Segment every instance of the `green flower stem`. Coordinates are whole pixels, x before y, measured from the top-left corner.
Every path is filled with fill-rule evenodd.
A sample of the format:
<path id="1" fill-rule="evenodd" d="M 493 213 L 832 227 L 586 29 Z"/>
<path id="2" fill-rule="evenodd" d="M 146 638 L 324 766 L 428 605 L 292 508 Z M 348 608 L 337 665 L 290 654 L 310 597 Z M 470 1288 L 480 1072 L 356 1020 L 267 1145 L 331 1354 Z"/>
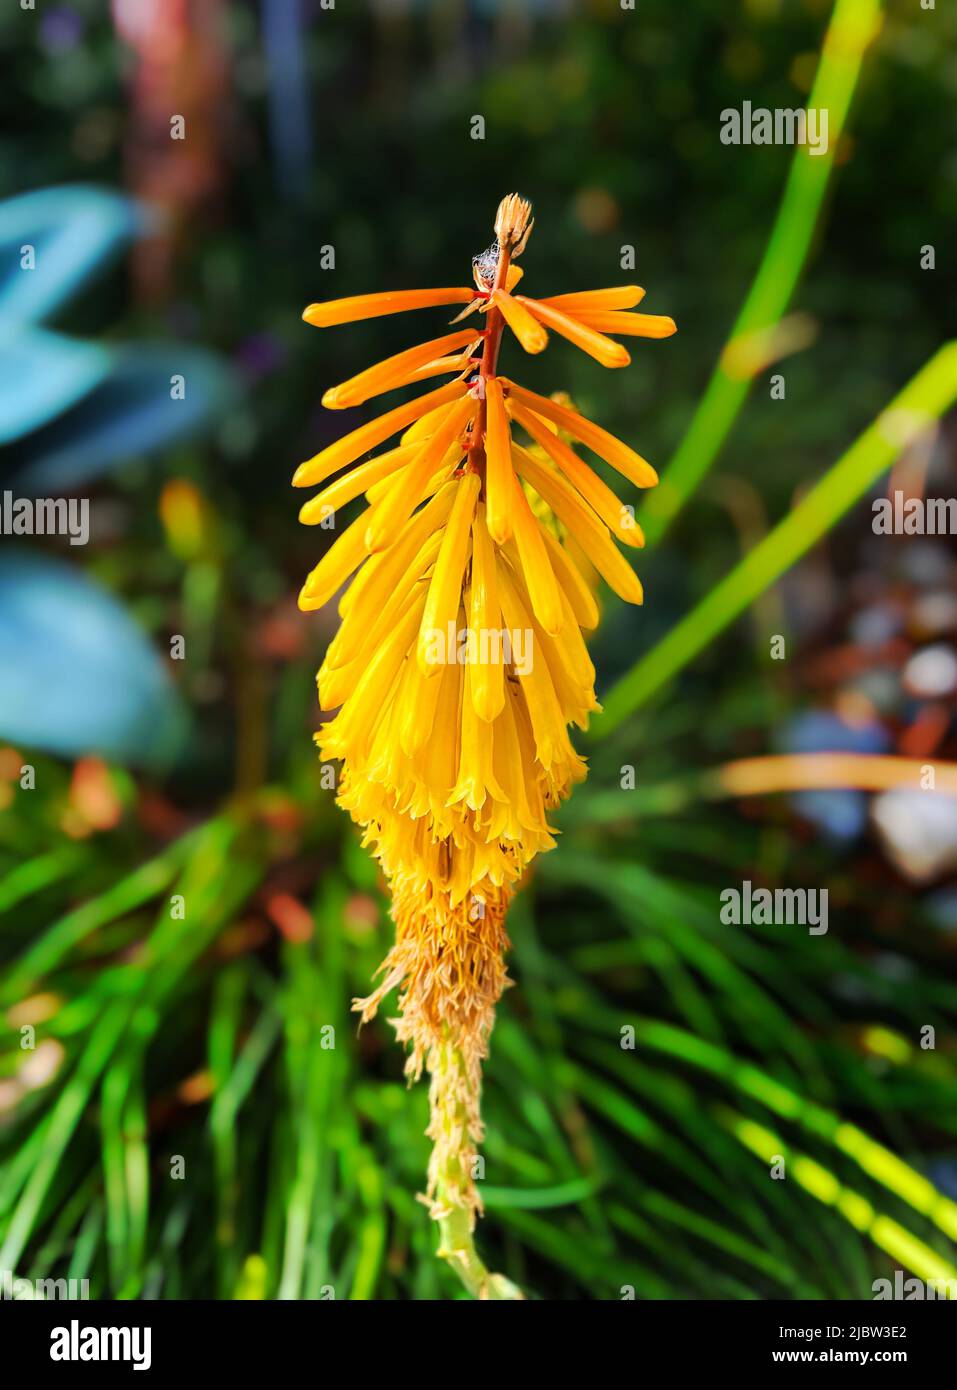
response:
<path id="1" fill-rule="evenodd" d="M 476 1299 L 494 1301 L 522 1300 L 524 1296 L 520 1289 L 503 1275 L 491 1273 L 480 1258 L 475 1247 L 472 1229 L 474 1218 L 471 1208 L 461 1201 L 461 1194 L 469 1189 L 471 1178 L 465 1170 L 461 1153 L 451 1149 L 436 1177 L 435 1198 L 443 1214 L 436 1218 L 440 1232 L 439 1257 L 443 1258 L 455 1272 L 468 1292 Z M 449 1040 L 440 1047 L 437 1067 L 433 1075 L 433 1115 L 445 1113 L 446 1137 L 454 1131 L 464 1136 L 467 1132 L 467 1107 L 460 1098 L 450 1105 L 443 1104 L 443 1096 L 461 1096 L 466 1067 L 460 1050 Z"/>
<path id="2" fill-rule="evenodd" d="M 520 1289 L 503 1275 L 490 1273 L 477 1253 L 470 1227 L 470 1213 L 465 1207 L 457 1206 L 438 1219 L 441 1241 L 438 1254 L 448 1262 L 470 1294 L 479 1300 L 504 1301 L 522 1300 L 524 1296 Z"/>
<path id="3" fill-rule="evenodd" d="M 822 54 L 807 107 L 828 112 L 828 150 L 812 155 L 805 145 L 796 149 L 778 212 L 759 269 L 733 327 L 728 342 L 673 459 L 662 475 L 660 486 L 646 498 L 639 517 L 648 542 L 659 540 L 712 466 L 747 397 L 753 377 L 747 372 L 728 372 L 730 350 L 774 329 L 784 315 L 809 253 L 834 164 L 836 153 L 867 47 L 880 28 L 882 0 L 837 0 L 822 48 Z"/>

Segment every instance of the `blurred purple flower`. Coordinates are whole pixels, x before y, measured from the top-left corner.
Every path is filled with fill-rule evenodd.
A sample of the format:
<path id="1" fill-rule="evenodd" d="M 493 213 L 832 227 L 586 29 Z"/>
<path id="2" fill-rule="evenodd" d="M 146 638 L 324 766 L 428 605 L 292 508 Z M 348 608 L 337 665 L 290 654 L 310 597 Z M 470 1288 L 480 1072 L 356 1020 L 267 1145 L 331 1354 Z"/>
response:
<path id="1" fill-rule="evenodd" d="M 288 355 L 286 345 L 276 335 L 266 332 L 249 336 L 239 344 L 234 356 L 237 367 L 251 380 L 257 380 L 279 369 L 285 361 Z"/>
<path id="2" fill-rule="evenodd" d="M 40 39 L 42 46 L 51 54 L 62 53 L 76 46 L 82 37 L 85 25 L 82 17 L 74 12 L 64 8 L 58 8 L 47 11 L 41 20 Z"/>

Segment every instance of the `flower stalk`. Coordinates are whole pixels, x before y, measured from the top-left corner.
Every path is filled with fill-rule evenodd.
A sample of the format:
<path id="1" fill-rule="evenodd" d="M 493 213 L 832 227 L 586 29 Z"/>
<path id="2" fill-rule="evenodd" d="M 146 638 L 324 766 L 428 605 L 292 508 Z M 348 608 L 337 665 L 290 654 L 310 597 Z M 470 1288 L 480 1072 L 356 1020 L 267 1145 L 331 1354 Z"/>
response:
<path id="1" fill-rule="evenodd" d="M 431 1119 L 428 1134 L 435 1144 L 430 1171 L 430 1187 L 434 1192 L 432 1214 L 439 1227 L 438 1256 L 446 1260 L 471 1295 L 480 1300 L 504 1301 L 524 1299 L 522 1291 L 503 1275 L 490 1273 L 478 1255 L 474 1242 L 475 1212 L 465 1194 L 473 1182 L 468 1163 L 473 1156 L 472 1144 L 480 1141 L 481 1133 L 470 1132 L 471 1119 L 478 1114 L 480 1083 L 468 1075 L 468 1067 L 462 1052 L 447 1033 L 437 1050 L 431 1074 L 430 1095 Z"/>

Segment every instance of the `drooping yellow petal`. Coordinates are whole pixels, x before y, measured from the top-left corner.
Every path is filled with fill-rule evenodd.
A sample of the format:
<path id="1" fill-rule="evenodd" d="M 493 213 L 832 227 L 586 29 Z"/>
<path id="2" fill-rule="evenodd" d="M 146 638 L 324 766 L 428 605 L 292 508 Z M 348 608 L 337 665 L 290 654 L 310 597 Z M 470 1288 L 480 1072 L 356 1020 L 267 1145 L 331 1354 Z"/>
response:
<path id="1" fill-rule="evenodd" d="M 369 626 L 388 598 L 404 570 L 430 535 L 444 525 L 450 512 L 457 484 L 451 481 L 444 485 L 426 505 L 413 516 L 399 540 L 387 551 L 370 557 L 339 604 L 339 615 L 356 619 L 356 627 L 352 628 L 353 636 L 364 626 Z M 355 653 L 356 647 L 345 642 L 341 655 L 341 662 L 349 660 Z M 338 645 L 338 636 L 333 643 Z"/>
<path id="2" fill-rule="evenodd" d="M 437 531 L 426 540 L 396 583 L 386 602 L 372 618 L 364 613 L 345 620 L 335 638 L 328 648 L 320 675 L 329 678 L 345 673 L 354 682 L 378 645 L 393 629 L 398 620 L 404 613 L 415 592 L 420 588 L 424 591 L 431 568 L 438 553 L 442 537 Z"/>
<path id="3" fill-rule="evenodd" d="M 412 372 L 446 353 L 473 343 L 481 337 L 481 333 L 472 328 L 443 336 L 400 352 L 376 364 L 343 383 L 328 389 L 322 397 L 322 405 L 330 410 L 354 407 L 375 396 L 396 387 Z"/>
<path id="4" fill-rule="evenodd" d="M 430 439 L 422 446 L 420 451 L 402 472 L 389 490 L 373 507 L 366 535 L 367 548 L 371 552 L 376 552 L 389 546 L 400 533 L 423 495 L 432 475 L 457 436 L 461 434 L 475 410 L 478 403 L 470 396 L 456 404 Z M 460 448 L 456 453 L 460 458 L 462 453 Z M 456 457 L 450 466 L 455 467 Z"/>
<path id="5" fill-rule="evenodd" d="M 408 661 L 409 670 L 396 707 L 396 720 L 400 744 L 407 757 L 413 758 L 433 734 L 436 709 L 441 685 L 440 681 L 429 678 L 422 673 L 417 660 Z"/>
<path id="6" fill-rule="evenodd" d="M 534 736 L 537 757 L 545 769 L 573 754 L 559 703 L 550 676 L 547 663 L 532 646 L 531 659 L 515 667 L 526 702 Z M 508 565 L 500 565 L 499 580 L 503 614 L 506 626 L 513 632 L 522 632 L 528 644 L 528 635 L 533 631 L 530 619 L 510 575 Z"/>
<path id="7" fill-rule="evenodd" d="M 549 456 L 574 488 L 578 491 L 621 542 L 633 547 L 642 547 L 644 537 L 631 509 L 627 508 L 595 472 L 576 455 L 567 444 L 549 429 L 547 423 L 517 402 L 512 402 L 512 415 Z"/>
<path id="8" fill-rule="evenodd" d="M 491 303 L 500 310 L 507 324 L 512 330 L 527 353 L 536 354 L 544 350 L 548 340 L 547 333 L 530 313 L 521 299 L 515 299 L 503 289 L 496 289 L 491 296 Z"/>
<path id="9" fill-rule="evenodd" d="M 436 680 L 439 690 L 432 733 L 422 747 L 420 763 L 422 779 L 427 788 L 435 810 L 443 811 L 455 782 L 459 761 L 461 721 L 460 714 L 464 672 L 464 667 L 455 660 L 439 665 Z M 452 621 L 454 627 L 460 626 L 453 614 Z"/>
<path id="10" fill-rule="evenodd" d="M 444 418 L 451 407 L 447 402 L 428 411 L 404 430 L 400 438 L 401 444 L 420 442 L 431 436 Z"/>
<path id="11" fill-rule="evenodd" d="M 552 306 L 520 295 L 515 302 L 525 306 L 535 318 L 546 324 L 605 366 L 611 368 L 620 368 L 628 365 L 631 359 L 627 351 L 621 344 L 586 326 L 578 319 Z"/>
<path id="12" fill-rule="evenodd" d="M 559 589 L 542 534 L 542 528 L 533 514 L 519 482 L 513 471 L 512 484 L 514 535 L 526 586 L 535 616 L 547 633 L 554 634 L 561 630 L 563 615 Z"/>
<path id="13" fill-rule="evenodd" d="M 303 312 L 302 319 L 313 326 L 325 327 L 377 317 L 414 309 L 454 303 L 467 303 L 474 293 L 470 288 L 456 287 L 419 290 L 395 291 L 366 294 L 311 304 Z"/>
<path id="14" fill-rule="evenodd" d="M 413 421 L 447 403 L 459 399 L 469 389 L 466 383 L 455 380 L 392 410 L 339 439 L 309 460 L 300 465 L 293 477 L 293 485 L 299 487 L 311 486 L 319 483 L 388 438 Z"/>
<path id="15" fill-rule="evenodd" d="M 562 599 L 566 619 L 561 631 L 554 639 L 573 678 L 584 689 L 593 688 L 596 676 L 596 672 L 569 599 L 563 592 Z"/>
<path id="16" fill-rule="evenodd" d="M 350 755 L 353 760 L 366 756 L 385 703 L 397 680 L 420 619 L 425 595 L 418 597 L 373 656 L 335 722 L 340 743 L 350 747 Z"/>
<path id="17" fill-rule="evenodd" d="M 562 538 L 563 549 L 583 582 L 595 600 L 600 619 L 600 606 L 597 601 L 599 582 L 601 577 L 592 562 L 585 553 L 573 534 L 567 532 Z"/>
<path id="18" fill-rule="evenodd" d="M 592 680 L 582 681 L 578 679 L 575 663 L 571 657 L 568 650 L 561 642 L 561 637 L 549 635 L 535 625 L 535 642 L 539 660 L 545 661 L 564 724 L 574 724 L 583 729 L 588 728 L 590 714 L 600 708 L 595 696 Z M 525 602 L 525 595 L 520 591 L 521 600 Z"/>
<path id="19" fill-rule="evenodd" d="M 400 446 L 362 464 L 345 474 L 303 505 L 299 514 L 299 521 L 306 525 L 317 525 L 328 519 L 336 511 L 362 493 L 370 491 L 377 482 L 386 478 L 410 461 L 420 446 Z"/>
<path id="20" fill-rule="evenodd" d="M 543 834 L 548 833 L 539 782 L 535 772 L 535 747 L 522 694 L 508 681 L 503 711 L 495 723 L 494 768 L 499 782 L 506 791 L 514 825 L 513 838 L 519 837 L 515 832 L 534 829 Z"/>
<path id="21" fill-rule="evenodd" d="M 564 594 L 570 605 L 576 621 L 582 628 L 593 629 L 598 626 L 599 618 L 598 607 L 593 594 L 573 558 L 559 540 L 547 528 L 543 528 L 545 543 L 549 551 L 556 577 Z"/>
<path id="22" fill-rule="evenodd" d="M 513 458 L 521 474 L 554 512 L 566 527 L 576 535 L 584 529 L 595 532 L 608 530 L 595 511 L 582 495 L 551 462 L 514 443 L 513 448 Z"/>
<path id="23" fill-rule="evenodd" d="M 437 633 L 445 649 L 448 624 L 453 622 L 460 605 L 472 522 L 481 481 L 477 473 L 466 473 L 457 484 L 457 491 L 430 583 L 417 645 L 417 661 L 424 675 L 431 676 L 438 673 L 440 666 L 435 657 L 435 641 Z M 447 652 L 446 661 L 453 657 Z"/>
<path id="24" fill-rule="evenodd" d="M 513 455 L 520 471 L 577 540 L 591 562 L 616 593 L 628 602 L 639 604 L 643 601 L 643 590 L 638 578 L 616 548 L 605 525 L 569 486 L 554 469 L 550 469 L 521 446 L 513 445 Z"/>
<path id="25" fill-rule="evenodd" d="M 632 309 L 644 298 L 645 290 L 638 286 L 623 286 L 603 289 L 575 292 L 542 298 L 538 302 L 577 316 L 580 314 Z"/>
<path id="26" fill-rule="evenodd" d="M 469 624 L 475 633 L 491 633 L 501 629 L 501 612 L 497 580 L 497 567 L 491 538 L 487 528 L 485 503 L 478 502 L 472 526 L 472 559 Z M 486 661 L 469 664 L 469 693 L 477 715 L 487 723 L 493 720 L 500 714 L 504 701 L 504 661 Z"/>
<path id="27" fill-rule="evenodd" d="M 299 606 L 304 612 L 322 607 L 335 593 L 353 571 L 360 565 L 366 554 L 365 534 L 371 510 L 367 508 L 335 541 L 306 579 L 299 596 Z"/>
<path id="28" fill-rule="evenodd" d="M 460 754 L 456 783 L 448 798 L 449 806 L 462 802 L 473 811 L 480 811 L 490 796 L 502 802 L 507 797 L 495 777 L 493 767 L 493 728 L 478 716 L 467 691 L 462 699 Z M 469 673 L 475 668 L 471 661 L 467 669 Z"/>
<path id="29" fill-rule="evenodd" d="M 570 435 L 591 449 L 639 488 L 653 486 L 657 481 L 657 475 L 649 463 L 621 441 L 574 410 L 518 386 L 503 377 L 503 385 L 509 394 L 538 415 L 553 421 Z"/>
<path id="30" fill-rule="evenodd" d="M 510 430 L 500 378 L 491 378 L 486 381 L 486 437 L 485 441 L 487 521 L 489 532 L 497 544 L 503 544 L 512 533 L 511 506 L 513 469 L 512 465 Z"/>
<path id="31" fill-rule="evenodd" d="M 433 494 L 448 477 L 451 470 L 461 457 L 461 447 L 458 441 L 454 441 L 445 454 L 421 494 L 423 499 Z M 366 496 L 369 503 L 377 503 L 381 500 L 396 481 L 393 475 L 388 475 L 368 488 Z M 403 465 L 404 466 L 418 455 L 422 447 L 421 443 L 412 446 L 412 453 Z"/>
<path id="32" fill-rule="evenodd" d="M 651 339 L 662 339 L 673 335 L 677 331 L 675 321 L 669 316 L 628 313 L 602 312 L 589 312 L 581 312 L 575 315 L 581 323 L 602 333 L 643 337 Z"/>

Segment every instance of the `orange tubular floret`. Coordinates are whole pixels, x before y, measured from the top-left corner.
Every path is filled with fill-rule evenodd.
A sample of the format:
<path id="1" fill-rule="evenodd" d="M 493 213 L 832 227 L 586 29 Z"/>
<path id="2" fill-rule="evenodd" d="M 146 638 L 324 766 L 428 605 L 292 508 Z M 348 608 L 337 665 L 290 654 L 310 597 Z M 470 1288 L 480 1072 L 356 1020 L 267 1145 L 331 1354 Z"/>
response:
<path id="1" fill-rule="evenodd" d="M 527 307 L 532 315 L 563 336 L 605 366 L 611 368 L 626 367 L 630 362 L 630 355 L 622 345 L 586 326 L 579 320 L 560 310 L 536 300 L 518 296 L 516 302 Z"/>
<path id="2" fill-rule="evenodd" d="M 470 368 L 474 360 L 470 354 L 462 353 L 448 356 L 429 362 L 409 373 L 394 385 L 399 386 L 410 384 L 440 375 L 453 373 L 458 374 L 463 372 Z"/>
<path id="3" fill-rule="evenodd" d="M 481 339 L 482 333 L 473 328 L 449 334 L 405 350 L 376 364 L 343 383 L 328 389 L 322 397 L 322 405 L 329 409 L 342 409 L 360 404 L 372 397 L 400 385 L 408 374 L 456 349 L 463 348 Z"/>
<path id="4" fill-rule="evenodd" d="M 591 563 L 616 593 L 627 602 L 638 604 L 643 603 L 643 589 L 638 577 L 613 543 L 608 529 L 556 469 L 542 463 L 521 446 L 513 445 L 513 456 L 520 471 L 539 495 L 555 513 L 578 543 Z"/>
<path id="5" fill-rule="evenodd" d="M 575 292 L 540 298 L 538 302 L 577 316 L 581 314 L 632 309 L 644 298 L 645 290 L 639 286 L 624 286 L 595 290 Z"/>
<path id="6" fill-rule="evenodd" d="M 458 435 L 464 430 L 477 406 L 476 399 L 469 397 L 458 402 L 449 412 L 434 434 L 402 472 L 393 485 L 374 505 L 365 538 L 368 551 L 374 553 L 388 547 L 399 534 L 423 496 L 433 474 Z"/>
<path id="7" fill-rule="evenodd" d="M 512 416 L 534 439 L 609 528 L 619 541 L 633 547 L 641 547 L 644 543 L 643 533 L 628 509 L 603 481 L 563 440 L 553 433 L 546 422 L 516 403 L 512 403 Z"/>
<path id="8" fill-rule="evenodd" d="M 501 312 L 505 320 L 526 352 L 534 354 L 542 351 L 547 344 L 548 337 L 545 331 L 528 310 L 523 299 L 514 298 L 501 288 L 492 293 L 491 301 Z"/>
<path id="9" fill-rule="evenodd" d="M 422 290 L 393 291 L 359 295 L 309 305 L 303 312 L 302 317 L 305 322 L 318 327 L 327 327 L 382 316 L 413 309 L 469 302 L 475 296 L 472 288 L 456 287 Z"/>
<path id="10" fill-rule="evenodd" d="M 398 447 L 365 462 L 346 473 L 304 504 L 299 513 L 299 521 L 306 525 L 316 525 L 364 492 L 371 494 L 376 483 L 388 478 L 399 468 L 404 467 L 418 452 L 422 445 L 412 444 Z M 370 495 L 369 501 L 376 500 Z"/>
<path id="11" fill-rule="evenodd" d="M 573 410 L 518 386 L 503 377 L 502 382 L 509 394 L 537 415 L 553 422 L 593 451 L 640 488 L 652 486 L 657 482 L 657 474 L 647 461 L 610 433 Z"/>
<path id="12" fill-rule="evenodd" d="M 407 425 L 429 412 L 464 395 L 468 388 L 465 382 L 453 381 L 390 411 L 344 436 L 298 467 L 293 478 L 293 486 L 302 487 L 318 484 Z"/>
<path id="13" fill-rule="evenodd" d="M 651 339 L 662 339 L 673 335 L 676 331 L 676 325 L 673 319 L 668 316 L 629 313 L 607 312 L 576 312 L 576 316 L 581 323 L 602 333 L 644 337 Z"/>

